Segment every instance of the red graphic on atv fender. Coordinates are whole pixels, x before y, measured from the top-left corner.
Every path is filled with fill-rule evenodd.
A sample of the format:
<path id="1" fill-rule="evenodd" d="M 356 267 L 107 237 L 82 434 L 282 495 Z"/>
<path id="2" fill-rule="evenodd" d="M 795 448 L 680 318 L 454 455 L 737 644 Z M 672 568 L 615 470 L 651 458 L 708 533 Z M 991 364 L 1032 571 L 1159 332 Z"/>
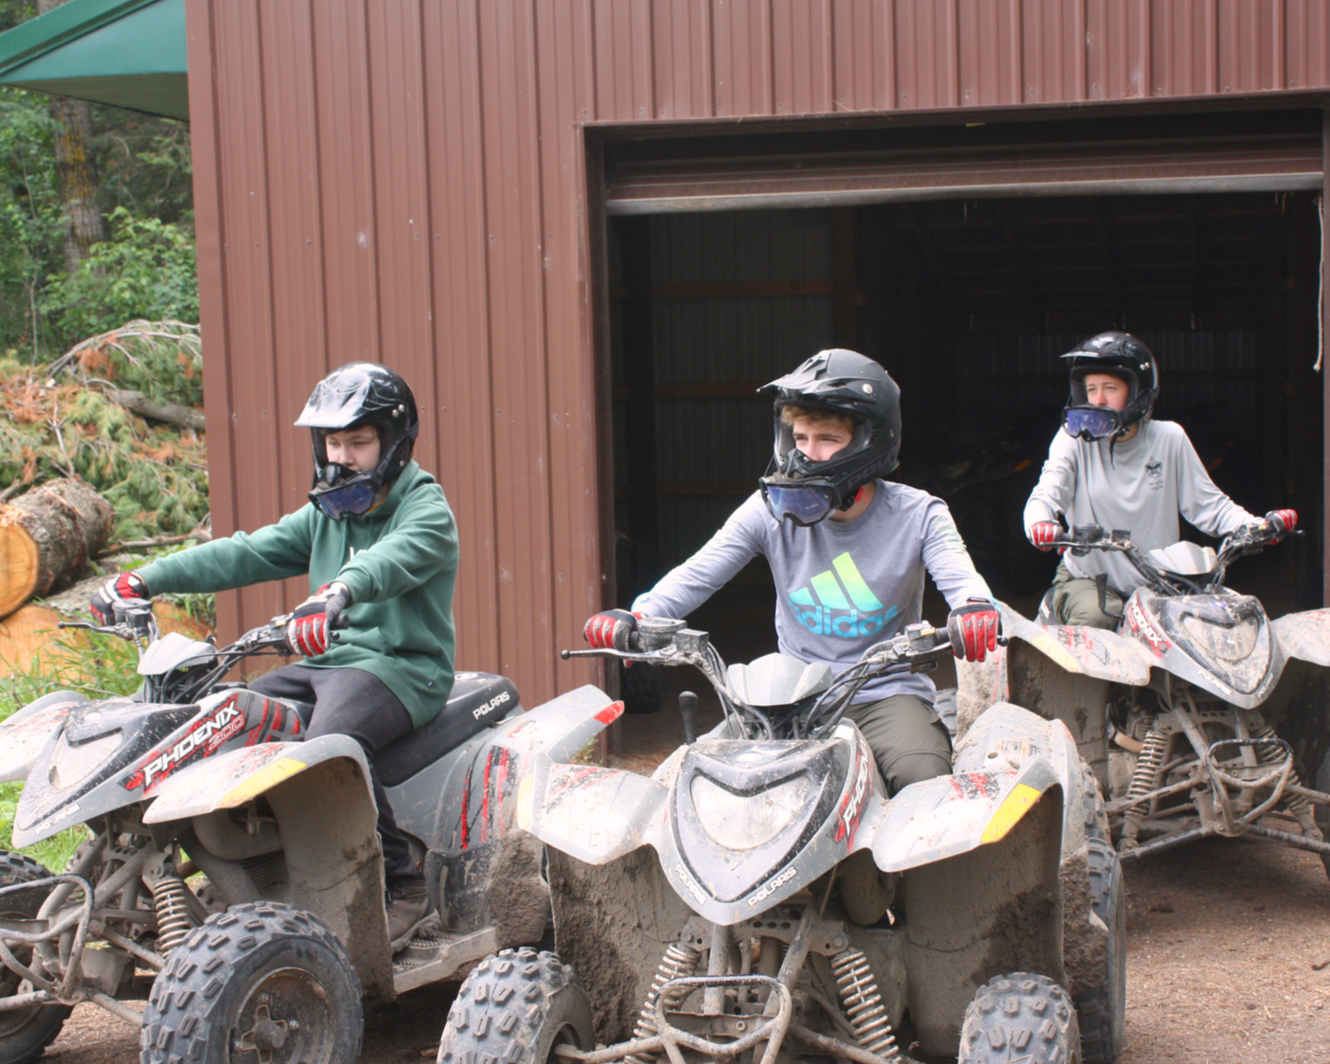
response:
<path id="1" fill-rule="evenodd" d="M 1132 630 L 1145 640 L 1157 656 L 1162 657 L 1165 652 L 1170 649 L 1172 644 L 1153 624 L 1138 601 L 1134 600 L 1129 603 L 1126 612 L 1127 620 Z"/>
<path id="2" fill-rule="evenodd" d="M 855 746 L 856 757 L 854 783 L 842 800 L 839 812 L 839 820 L 834 837 L 837 842 L 847 840 L 847 848 L 853 848 L 855 836 L 871 785 L 870 759 L 865 755 L 861 746 Z"/>
<path id="3" fill-rule="evenodd" d="M 188 762 L 213 754 L 229 739 L 240 732 L 245 722 L 244 712 L 237 708 L 238 695 L 232 695 L 209 714 L 195 722 L 185 734 L 169 748 L 153 752 L 122 784 L 128 791 L 143 788 L 144 797 L 150 796 L 161 781 Z"/>
<path id="4" fill-rule="evenodd" d="M 964 800 L 980 798 L 995 799 L 1000 792 L 1001 784 L 998 775 L 987 773 L 969 773 L 962 775 L 954 775 L 949 779 L 958 799 Z"/>

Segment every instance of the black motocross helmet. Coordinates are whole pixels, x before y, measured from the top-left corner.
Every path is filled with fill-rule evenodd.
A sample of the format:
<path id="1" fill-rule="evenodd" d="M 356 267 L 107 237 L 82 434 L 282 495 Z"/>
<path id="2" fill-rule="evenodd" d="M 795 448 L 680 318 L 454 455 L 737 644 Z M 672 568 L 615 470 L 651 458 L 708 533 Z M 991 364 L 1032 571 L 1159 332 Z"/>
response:
<path id="1" fill-rule="evenodd" d="M 1107 438 L 1117 440 L 1134 425 L 1150 417 L 1159 393 L 1159 382 L 1156 362 L 1149 348 L 1137 338 L 1126 332 L 1110 331 L 1094 336 L 1061 356 L 1070 366 L 1070 395 L 1064 410 L 1064 430 L 1070 435 L 1091 441 Z M 1125 381 L 1128 386 L 1128 401 L 1121 412 L 1089 403 L 1086 392 L 1085 377 L 1093 373 L 1109 374 Z"/>
<path id="2" fill-rule="evenodd" d="M 309 494 L 310 501 L 332 519 L 368 513 L 379 500 L 380 489 L 395 480 L 410 459 L 419 427 L 416 403 L 408 385 L 399 374 L 377 363 L 357 362 L 341 366 L 319 382 L 294 425 L 311 429 L 315 467 L 313 487 Z M 328 461 L 325 440 L 328 433 L 368 426 L 376 428 L 380 443 L 379 462 L 372 471 L 358 471 Z"/>
<path id="3" fill-rule="evenodd" d="M 805 526 L 816 524 L 834 511 L 850 508 L 860 487 L 897 469 L 901 440 L 900 389 L 878 362 L 847 349 L 827 349 L 811 357 L 792 372 L 764 386 L 759 392 L 774 396 L 775 443 L 771 471 L 760 480 L 763 497 L 774 518 Z M 786 405 L 845 415 L 855 423 L 852 441 L 827 461 L 813 462 L 795 447 L 792 430 L 781 418 Z"/>

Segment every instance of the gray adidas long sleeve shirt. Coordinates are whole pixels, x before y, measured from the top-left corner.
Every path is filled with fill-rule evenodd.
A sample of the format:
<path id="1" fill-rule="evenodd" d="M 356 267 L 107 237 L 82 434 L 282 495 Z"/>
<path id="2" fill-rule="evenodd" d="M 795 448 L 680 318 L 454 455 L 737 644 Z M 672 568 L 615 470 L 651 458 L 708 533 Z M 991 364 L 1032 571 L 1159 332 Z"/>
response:
<path id="1" fill-rule="evenodd" d="M 1146 551 L 1167 546 L 1180 540 L 1179 513 L 1201 531 L 1219 537 L 1260 519 L 1239 506 L 1215 485 L 1182 427 L 1176 423 L 1147 420 L 1131 440 L 1118 441 L 1111 454 L 1108 440 L 1086 441 L 1059 431 L 1053 440 L 1039 480 L 1023 510 L 1027 536 L 1034 522 L 1055 521 L 1060 510 L 1072 527 L 1093 524 L 1112 530 L 1129 530 L 1134 544 Z M 1105 572 L 1110 586 L 1127 595 L 1145 583 L 1133 565 L 1120 553 L 1094 551 L 1081 558 L 1068 553 L 1063 558 L 1072 576 L 1092 579 Z"/>
<path id="2" fill-rule="evenodd" d="M 865 649 L 920 620 L 926 570 L 954 609 L 971 597 L 992 597 L 988 587 L 976 570 L 944 501 L 902 484 L 878 480 L 873 499 L 864 513 L 850 523 L 825 520 L 806 528 L 773 519 L 758 492 L 747 499 L 699 551 L 633 602 L 632 610 L 645 615 L 685 618 L 759 554 L 766 557 L 777 589 L 775 624 L 780 651 L 808 663 L 825 662 L 838 674 L 856 662 Z M 871 681 L 854 699 L 860 704 L 900 693 L 916 694 L 932 702 L 936 689 L 927 675 L 906 673 Z"/>

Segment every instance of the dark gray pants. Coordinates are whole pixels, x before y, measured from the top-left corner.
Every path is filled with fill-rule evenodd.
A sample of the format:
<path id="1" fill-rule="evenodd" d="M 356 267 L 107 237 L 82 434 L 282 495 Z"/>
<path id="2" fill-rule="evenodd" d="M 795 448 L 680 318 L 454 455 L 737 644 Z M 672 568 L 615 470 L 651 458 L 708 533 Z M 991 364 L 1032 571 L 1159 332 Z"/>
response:
<path id="1" fill-rule="evenodd" d="M 1099 588 L 1095 580 L 1073 577 L 1067 568 L 1064 561 L 1060 561 L 1053 580 L 1053 593 L 1052 608 L 1055 619 L 1061 625 L 1078 625 L 1111 630 L 1117 627 L 1117 618 L 1106 614 L 1099 604 Z M 1125 600 L 1110 587 L 1105 589 L 1105 603 L 1111 613 L 1121 616 Z"/>
<path id="2" fill-rule="evenodd" d="M 356 740 L 365 752 L 378 813 L 377 829 L 383 850 L 385 879 L 389 882 L 422 878 L 410 855 L 408 841 L 397 826 L 386 792 L 374 768 L 374 753 L 415 727 L 406 709 L 384 683 L 368 671 L 352 668 L 316 668 L 294 663 L 257 678 L 248 685 L 250 689 L 272 697 L 314 703 L 314 712 L 306 734 L 307 741 L 328 734 L 344 734 Z"/>
<path id="3" fill-rule="evenodd" d="M 846 715 L 859 727 L 873 752 L 890 798 L 909 784 L 951 773 L 951 741 L 946 728 L 938 718 L 931 704 L 916 695 L 898 694 L 878 701 L 852 705 Z"/>

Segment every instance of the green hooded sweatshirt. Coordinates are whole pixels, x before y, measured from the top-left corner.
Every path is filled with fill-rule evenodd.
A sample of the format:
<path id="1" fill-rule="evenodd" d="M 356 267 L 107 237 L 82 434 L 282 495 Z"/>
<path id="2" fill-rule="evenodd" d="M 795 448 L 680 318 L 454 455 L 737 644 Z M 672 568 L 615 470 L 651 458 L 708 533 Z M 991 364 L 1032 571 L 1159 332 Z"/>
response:
<path id="1" fill-rule="evenodd" d="M 434 718 L 442 709 L 453 684 L 455 636 L 452 608 L 459 545 L 453 515 L 440 485 L 413 460 L 405 467 L 382 504 L 368 514 L 334 521 L 310 504 L 251 534 L 240 532 L 155 561 L 137 571 L 153 594 L 220 591 L 308 573 L 311 592 L 338 580 L 350 591 L 349 626 L 326 653 L 301 662 L 315 668 L 358 668 L 379 677 L 402 702 L 417 727 Z"/>

